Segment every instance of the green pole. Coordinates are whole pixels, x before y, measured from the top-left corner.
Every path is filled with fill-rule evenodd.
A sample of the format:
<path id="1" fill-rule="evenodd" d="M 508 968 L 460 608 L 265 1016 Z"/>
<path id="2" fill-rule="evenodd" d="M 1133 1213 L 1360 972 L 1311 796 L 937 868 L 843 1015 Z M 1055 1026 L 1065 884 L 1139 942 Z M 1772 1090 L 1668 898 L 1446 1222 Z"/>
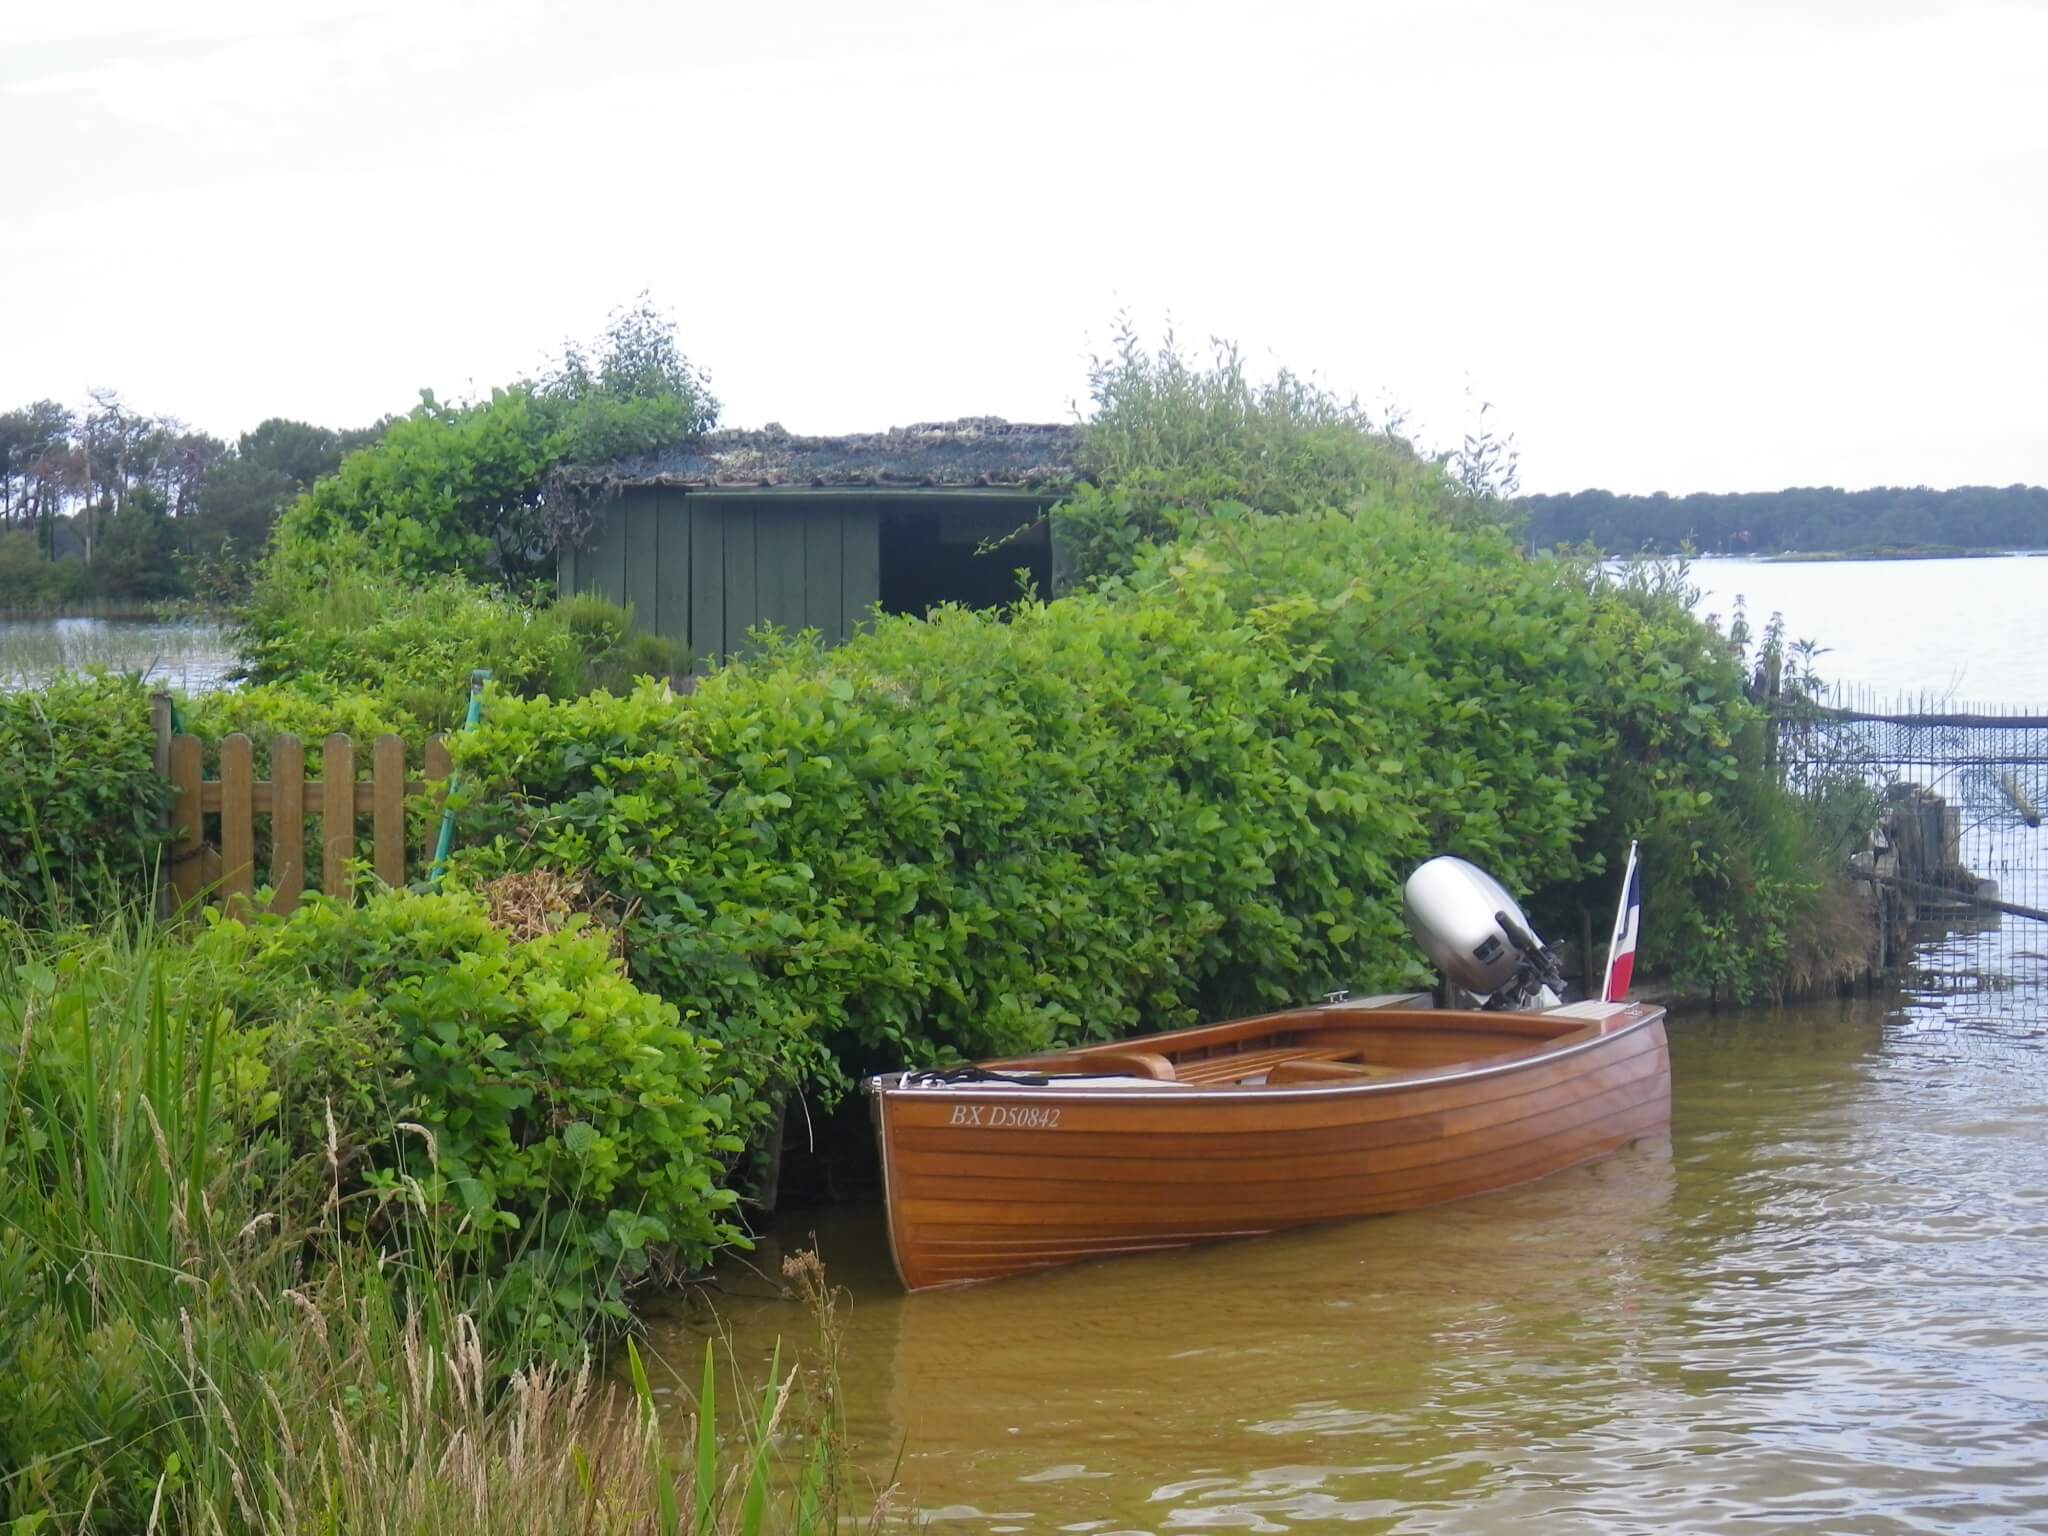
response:
<path id="1" fill-rule="evenodd" d="M 452 802 L 459 778 L 458 774 L 451 772 L 447 790 L 448 804 L 444 812 L 435 854 L 428 881 L 430 889 L 438 886 L 451 850 L 455 827 L 455 813 Z M 464 728 L 465 733 L 474 730 L 480 720 L 485 686 L 491 679 L 490 670 L 478 668 L 472 671 L 470 679 L 470 694 Z"/>

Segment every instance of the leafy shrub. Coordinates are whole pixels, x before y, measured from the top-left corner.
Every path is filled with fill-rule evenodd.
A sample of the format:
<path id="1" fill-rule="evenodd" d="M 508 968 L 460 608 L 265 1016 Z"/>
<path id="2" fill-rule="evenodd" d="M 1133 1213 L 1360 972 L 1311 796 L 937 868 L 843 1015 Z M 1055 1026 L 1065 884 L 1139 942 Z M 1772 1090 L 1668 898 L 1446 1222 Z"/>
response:
<path id="1" fill-rule="evenodd" d="M 1130 570 L 1140 551 L 1198 527 L 1220 508 L 1254 509 L 1274 516 L 1347 507 L 1360 501 L 1411 498 L 1448 512 L 1456 500 L 1451 482 L 1395 432 L 1393 423 L 1376 421 L 1359 405 L 1285 369 L 1265 385 L 1252 382 L 1236 347 L 1219 341 L 1207 366 L 1187 354 L 1171 334 L 1149 353 L 1127 322 L 1119 326 L 1110 356 L 1093 358 L 1088 375 L 1093 411 L 1082 432 L 1081 465 L 1096 484 L 1081 487 L 1053 513 L 1071 580 L 1085 584 Z"/>
<path id="2" fill-rule="evenodd" d="M 1407 757 L 1434 781 L 1424 819 L 1436 849 L 1471 856 L 1532 898 L 1532 914 L 1556 932 L 1571 932 L 1581 911 L 1612 911 L 1610 855 L 1640 839 L 1647 870 L 1643 948 L 1680 983 L 1739 1001 L 1852 969 L 1862 956 L 1832 917 L 1846 841 L 1869 827 L 1849 798 L 1838 807 L 1794 798 L 1764 765 L 1764 716 L 1748 699 L 1741 648 L 1695 617 L 1682 573 L 1646 567 L 1613 577 L 1598 560 L 1523 559 L 1505 532 L 1454 528 L 1416 511 L 1367 506 L 1353 512 L 1284 518 L 1222 517 L 1193 539 L 1142 558 L 1130 585 L 1141 591 L 1206 581 L 1237 610 L 1292 617 L 1298 640 L 1330 657 L 1329 686 L 1389 724 Z"/>
<path id="3" fill-rule="evenodd" d="M 425 1204 L 453 1261 L 489 1280 L 516 1334 L 569 1351 L 591 1324 L 624 1319 L 623 1290 L 658 1262 L 694 1267 L 739 1233 L 724 1213 L 735 1197 L 718 1187 L 721 1158 L 738 1150 L 715 1047 L 686 1030 L 673 1007 L 634 988 L 610 953 L 605 935 L 571 924 L 515 942 L 472 894 L 384 891 L 351 908 L 314 899 L 286 920 L 218 921 L 194 942 L 190 964 L 203 969 L 235 1022 L 222 1054 L 261 1059 L 255 1108 L 272 1114 L 294 1154 L 320 1153 L 344 1172 L 348 1187 L 375 1197 L 358 1216 L 364 1237 L 382 1238 L 408 1190 Z"/>
<path id="4" fill-rule="evenodd" d="M 595 596 L 580 596 L 549 605 L 521 600 L 454 575 L 412 577 L 358 536 L 337 536 L 315 561 L 278 562 L 266 570 L 243 617 L 241 648 L 250 680 L 326 701 L 361 695 L 427 732 L 450 728 L 464 716 L 471 670 L 483 666 L 507 692 L 571 697 L 603 682 L 622 686 L 638 671 L 663 676 L 688 670 L 686 646 L 631 631 L 631 612 Z"/>
<path id="5" fill-rule="evenodd" d="M 0 531 L 0 610 L 41 612 L 84 601 L 92 590 L 86 567 L 73 556 L 55 562 L 45 559 L 34 533 L 26 530 Z"/>
<path id="6" fill-rule="evenodd" d="M 41 926 L 97 913 L 146 891 L 162 841 L 159 820 L 170 791 L 156 771 L 148 702 L 139 681 L 110 677 L 60 677 L 42 689 L 0 694 L 0 918 Z"/>
<path id="7" fill-rule="evenodd" d="M 1295 1001 L 1332 985 L 1379 986 L 1422 978 L 1399 914 L 1399 882 L 1423 857 L 1458 852 L 1495 871 L 1555 933 L 1573 930 L 1580 909 L 1612 911 L 1611 856 L 1640 836 L 1653 883 L 1647 945 L 1693 979 L 1738 992 L 1764 987 L 1808 903 L 1807 875 L 1761 845 L 1762 808 L 1785 805 L 1760 766 L 1760 723 L 1729 645 L 1668 596 L 1609 584 L 1578 562 L 1523 560 L 1507 535 L 1398 505 L 1273 517 L 1220 509 L 1199 536 L 1157 549 L 1100 591 L 995 615 L 942 609 L 928 621 L 889 618 L 836 652 L 793 643 L 712 675 L 685 701 L 657 688 L 566 703 L 499 701 L 460 751 L 475 786 L 464 826 L 495 838 L 465 856 L 472 870 L 534 864 L 587 878 L 615 902 L 635 975 L 726 1040 L 735 1069 L 757 1084 L 836 1080 L 881 1064 L 1024 1050 Z"/>
<path id="8" fill-rule="evenodd" d="M 267 683 L 213 691 L 181 702 L 179 724 L 213 751 L 223 737 L 239 731 L 252 737 L 257 778 L 268 775 L 270 743 L 281 734 L 293 734 L 305 744 L 312 763 L 323 738 L 339 731 L 363 746 L 383 734 L 401 734 L 415 753 L 431 732 L 418 718 L 373 693 L 334 690 L 315 693 L 291 684 Z"/>
<path id="9" fill-rule="evenodd" d="M 283 513 L 273 533 L 269 568 L 316 565 L 336 538 L 361 536 L 409 575 L 463 575 L 474 580 L 519 582 L 552 574 L 554 542 L 543 507 L 543 487 L 552 468 L 567 461 L 602 461 L 671 444 L 715 425 L 719 408 L 702 373 L 690 365 L 676 345 L 673 324 L 643 299 L 614 315 L 594 358 L 572 345 L 548 377 L 493 390 L 489 399 L 463 405 L 445 405 L 424 391 L 418 408 L 390 423 L 377 443 L 344 457 L 338 472 L 320 480 Z"/>
<path id="10" fill-rule="evenodd" d="M 531 863 L 576 873 L 616 898 L 635 975 L 716 1031 L 753 1082 L 834 1081 L 867 1065 L 1024 1049 L 1300 997 L 1328 984 L 1414 975 L 1391 900 L 1400 850 L 1422 846 L 1414 802 L 1373 718 L 1338 710 L 1312 690 L 1317 661 L 1208 601 L 1136 605 L 1089 598 L 1016 607 L 1007 617 L 943 609 L 928 622 L 894 619 L 836 653 L 796 644 L 709 677 L 686 702 L 658 688 L 570 703 L 495 701 L 458 756 L 474 787 L 464 826 L 499 829 L 501 840 L 464 856 L 472 869 Z"/>
<path id="11" fill-rule="evenodd" d="M 237 1021 L 222 1012 L 222 978 L 238 983 L 248 937 L 211 943 L 213 963 L 173 943 L 164 929 L 108 923 L 98 929 L 0 941 L 0 1527 L 21 1536 L 130 1536 L 144 1532 L 432 1531 L 438 1536 L 572 1530 L 606 1536 L 655 1530 L 662 1507 L 697 1511 L 693 1531 L 757 1530 L 765 1507 L 772 1530 L 836 1530 L 830 1496 L 841 1475 L 830 1348 L 803 1362 L 806 1387 L 772 1382 L 739 1434 L 714 1445 L 711 1375 L 697 1402 L 700 1450 L 685 1469 L 657 1452 L 656 1406 L 637 1371 L 639 1406 L 533 1358 L 560 1337 L 523 1338 L 472 1267 L 442 1252 L 410 1186 L 367 1222 L 359 1162 L 329 1163 L 320 1105 L 307 1105 L 322 1138 L 289 1179 L 272 1178 L 285 1118 L 264 1073 L 296 1018 L 288 1001 Z M 821 1343 L 831 1323 L 812 1262 L 784 1268 L 818 1305 Z M 368 1232 L 408 1201 L 415 1215 L 377 1247 Z"/>

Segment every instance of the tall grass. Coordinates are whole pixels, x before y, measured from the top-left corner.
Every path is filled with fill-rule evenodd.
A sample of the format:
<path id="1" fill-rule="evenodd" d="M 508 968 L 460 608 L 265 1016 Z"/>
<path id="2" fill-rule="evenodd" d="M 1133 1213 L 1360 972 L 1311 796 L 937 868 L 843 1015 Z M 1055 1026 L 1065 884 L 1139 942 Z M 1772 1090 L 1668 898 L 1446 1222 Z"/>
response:
<path id="1" fill-rule="evenodd" d="M 603 1385 L 589 1364 L 567 1371 L 488 1350 L 476 1308 L 489 1300 L 449 1270 L 422 1212 L 379 1252 L 346 1236 L 337 1149 L 330 1140 L 323 1166 L 283 1170 L 248 1106 L 265 1102 L 247 1061 L 223 1049 L 225 1021 L 184 953 L 161 931 L 140 920 L 55 939 L 0 941 L 0 1521 L 10 1533 L 313 1533 L 692 1532 L 827 1530 L 838 1524 L 837 1437 L 813 1432 L 833 1385 L 792 1370 L 717 1438 L 714 1376 L 706 1365 L 696 1457 L 672 1465 L 653 1396 L 634 1357 L 634 1393 Z"/>
<path id="2" fill-rule="evenodd" d="M 200 692 L 219 687 L 238 666 L 226 627 L 208 621 L 164 620 L 129 615 L 84 617 L 70 614 L 55 618 L 0 614 L 0 689 L 13 690 L 45 686 L 58 675 L 96 670 L 139 674 L 159 684 Z"/>

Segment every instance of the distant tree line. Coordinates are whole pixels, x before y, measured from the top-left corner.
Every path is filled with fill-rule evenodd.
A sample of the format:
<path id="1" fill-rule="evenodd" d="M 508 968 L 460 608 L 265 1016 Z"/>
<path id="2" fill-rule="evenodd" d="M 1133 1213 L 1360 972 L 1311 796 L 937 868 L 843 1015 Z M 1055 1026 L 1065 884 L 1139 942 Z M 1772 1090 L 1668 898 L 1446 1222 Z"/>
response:
<path id="1" fill-rule="evenodd" d="M 281 509 L 317 480 L 336 471 L 345 453 L 378 439 L 388 422 L 357 430 L 338 430 L 280 418 L 269 419 L 231 444 L 166 416 L 138 411 L 112 390 L 95 390 L 78 410 L 46 398 L 0 414 L 0 609 L 52 608 L 93 599 L 143 601 L 191 595 L 210 586 L 237 586 L 246 562 L 260 552 Z"/>
<path id="2" fill-rule="evenodd" d="M 1706 553 L 1820 552 L 1943 547 L 1969 549 L 2048 548 L 2048 487 L 2015 485 L 2005 487 L 1893 488 L 1848 491 L 1832 487 L 1793 488 L 1775 492 L 1637 496 L 1592 489 L 1565 495 L 1533 495 L 1522 498 L 1529 540 L 1539 548 L 1589 543 L 1611 553 L 1672 553 L 1687 545 Z"/>
<path id="3" fill-rule="evenodd" d="M 719 408 L 705 375 L 680 352 L 672 319 L 644 294 L 613 313 L 594 344 L 567 341 L 545 373 L 492 390 L 487 398 L 449 404 L 425 390 L 413 410 L 349 431 L 272 417 L 231 444 L 170 418 L 137 411 L 112 390 L 95 390 L 77 410 L 46 399 L 0 414 L 0 611 L 53 610 L 93 600 L 120 602 L 176 598 L 243 599 L 277 532 L 284 562 L 317 585 L 329 560 L 356 560 L 364 540 L 384 557 L 423 573 L 457 571 L 467 578 L 517 587 L 552 573 L 558 521 L 577 509 L 548 506 L 547 477 L 563 462 L 602 463 L 687 438 L 716 424 Z"/>

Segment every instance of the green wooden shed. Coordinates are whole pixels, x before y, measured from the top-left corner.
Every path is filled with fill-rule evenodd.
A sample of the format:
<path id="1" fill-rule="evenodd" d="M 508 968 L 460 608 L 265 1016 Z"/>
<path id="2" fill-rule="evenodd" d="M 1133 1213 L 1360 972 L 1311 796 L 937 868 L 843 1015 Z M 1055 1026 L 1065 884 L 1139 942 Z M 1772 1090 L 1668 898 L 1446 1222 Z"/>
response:
<path id="1" fill-rule="evenodd" d="M 708 665 L 744 648 L 747 630 L 766 622 L 791 632 L 812 627 L 831 640 L 843 640 L 878 606 L 886 613 L 920 613 L 943 601 L 992 606 L 1017 596 L 1017 570 L 1028 570 L 1041 595 L 1055 592 L 1062 572 L 1046 511 L 1077 479 L 1075 427 L 969 418 L 860 435 L 804 438 L 774 426 L 757 431 L 720 431 L 645 458 L 563 472 L 561 486 L 596 508 L 587 535 L 559 557 L 560 590 L 597 593 L 633 608 L 637 625 L 687 642 L 698 665 Z"/>

